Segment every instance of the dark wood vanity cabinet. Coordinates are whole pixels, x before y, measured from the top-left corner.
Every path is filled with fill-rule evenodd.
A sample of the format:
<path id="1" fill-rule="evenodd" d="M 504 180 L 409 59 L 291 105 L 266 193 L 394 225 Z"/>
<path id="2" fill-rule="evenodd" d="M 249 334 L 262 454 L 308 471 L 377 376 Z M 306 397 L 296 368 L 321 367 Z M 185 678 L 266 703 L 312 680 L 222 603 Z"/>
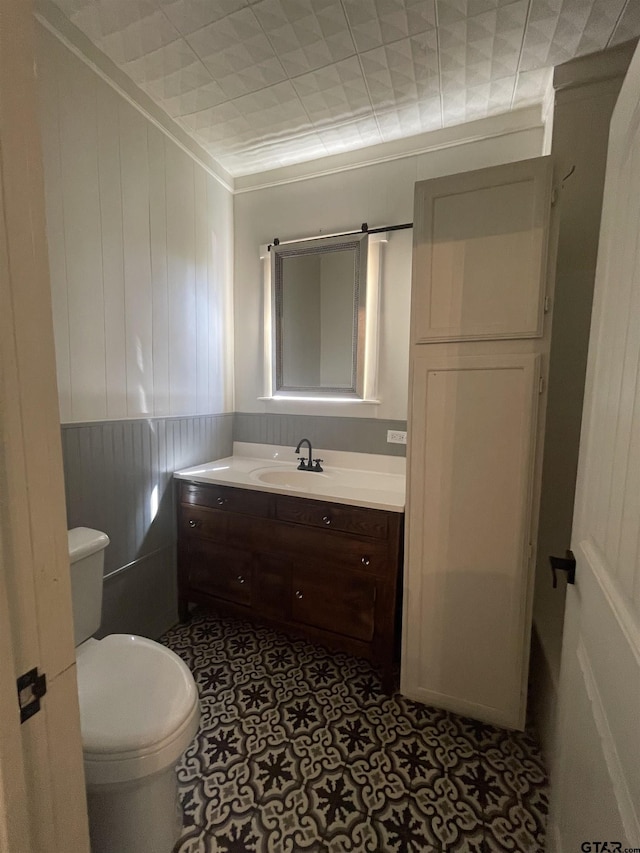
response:
<path id="1" fill-rule="evenodd" d="M 229 487 L 180 481 L 178 520 L 178 589 L 181 620 L 187 619 L 189 603 L 207 604 L 249 618 L 256 618 L 347 653 L 368 658 L 381 667 L 385 690 L 393 689 L 393 666 L 399 616 L 403 514 Z"/>

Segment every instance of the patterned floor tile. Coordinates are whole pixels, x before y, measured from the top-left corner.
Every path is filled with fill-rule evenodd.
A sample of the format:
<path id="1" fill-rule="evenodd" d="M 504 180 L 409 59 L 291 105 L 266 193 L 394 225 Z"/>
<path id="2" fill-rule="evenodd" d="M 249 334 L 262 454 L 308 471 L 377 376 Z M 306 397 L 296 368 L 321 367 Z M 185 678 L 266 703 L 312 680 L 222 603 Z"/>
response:
<path id="1" fill-rule="evenodd" d="M 377 853 L 381 850 L 379 838 L 373 823 L 369 817 L 363 813 L 357 812 L 352 812 L 347 817 L 335 820 L 327 830 L 324 839 L 325 849 L 330 853 Z"/>
<path id="2" fill-rule="evenodd" d="M 217 837 L 224 827 L 235 820 L 243 820 L 255 811 L 258 806 L 255 791 L 251 781 L 251 776 L 248 764 L 243 762 L 235 765 L 226 773 L 213 773 L 204 779 L 202 788 L 203 802 L 203 809 L 199 814 L 204 814 L 203 826 L 211 833 Z"/>
<path id="3" fill-rule="evenodd" d="M 194 673 L 201 700 L 201 730 L 177 767 L 185 827 L 174 853 L 430 853 L 542 853 L 548 803 L 547 774 L 532 732 L 509 732 L 413 702 L 399 695 L 383 695 L 378 675 L 368 663 L 244 621 L 200 612 L 186 626 L 176 626 L 162 640 L 179 654 Z"/>
<path id="4" fill-rule="evenodd" d="M 214 839 L 202 827 L 185 827 L 181 838 L 174 848 L 173 853 L 214 853 Z"/>
<path id="5" fill-rule="evenodd" d="M 378 813 L 373 822 L 378 838 L 379 850 L 392 850 L 398 853 L 437 853 L 443 849 L 437 838 L 433 833 L 430 821 L 418 807 L 416 801 L 408 796 L 396 802 L 389 802 Z"/>
<path id="6" fill-rule="evenodd" d="M 459 793 L 460 798 L 464 798 L 475 810 L 479 820 L 483 822 L 493 817 L 497 814 L 501 814 L 513 799 L 513 793 L 505 783 L 503 779 L 485 764 L 481 759 L 470 761 L 463 767 L 451 772 L 449 776 Z"/>
<path id="7" fill-rule="evenodd" d="M 485 842 L 490 853 L 521 853 L 531 851 L 544 851 L 544 826 L 528 808 L 520 802 L 512 801 L 510 805 L 500 814 L 496 816 L 485 824 Z"/>
<path id="8" fill-rule="evenodd" d="M 407 790 L 413 792 L 421 788 L 431 788 L 436 780 L 443 774 L 442 768 L 435 756 L 419 734 L 412 732 L 407 735 L 403 735 L 385 749 L 391 757 L 394 767 L 398 775 L 402 780 Z"/>
<path id="9" fill-rule="evenodd" d="M 373 722 L 357 710 L 345 709 L 338 718 L 332 718 L 329 724 L 329 728 L 332 742 L 344 763 L 353 761 L 357 759 L 367 759 L 370 754 L 382 745 L 376 733 Z"/>
<path id="10" fill-rule="evenodd" d="M 382 749 L 377 749 L 365 759 L 354 759 L 345 766 L 345 771 L 359 789 L 364 811 L 369 815 L 380 812 L 390 802 L 395 802 L 407 796 L 408 792 L 400 776 L 395 771 L 393 761 L 386 751 Z"/>
<path id="11" fill-rule="evenodd" d="M 479 834 L 483 828 L 483 814 L 477 803 L 458 785 L 454 775 L 446 772 L 433 778 L 429 785 L 420 787 L 415 794 L 415 801 L 421 815 L 427 818 L 431 837 L 435 838 L 438 846 L 448 850 L 453 847 L 461 847 L 465 838 Z"/>

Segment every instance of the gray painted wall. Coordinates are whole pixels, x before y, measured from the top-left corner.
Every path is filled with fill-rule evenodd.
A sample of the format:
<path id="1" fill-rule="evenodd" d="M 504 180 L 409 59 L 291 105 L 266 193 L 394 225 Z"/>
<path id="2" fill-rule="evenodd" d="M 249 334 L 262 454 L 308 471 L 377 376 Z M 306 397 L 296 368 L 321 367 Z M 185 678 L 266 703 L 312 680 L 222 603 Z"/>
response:
<path id="1" fill-rule="evenodd" d="M 407 430 L 406 420 L 390 420 L 328 416 L 266 414 L 235 412 L 233 433 L 234 441 L 296 446 L 299 440 L 304 437 L 308 438 L 314 447 L 345 451 L 373 453 L 394 456 L 406 456 L 406 445 L 387 444 L 386 435 L 388 429 Z"/>
<path id="2" fill-rule="evenodd" d="M 174 470 L 228 455 L 232 452 L 233 414 L 115 421 L 62 425 L 62 436 L 68 527 L 85 526 L 105 531 L 112 541 L 105 553 L 105 582 L 101 633 L 127 632 L 156 637 L 177 621 L 175 555 L 175 506 L 172 474 Z"/>

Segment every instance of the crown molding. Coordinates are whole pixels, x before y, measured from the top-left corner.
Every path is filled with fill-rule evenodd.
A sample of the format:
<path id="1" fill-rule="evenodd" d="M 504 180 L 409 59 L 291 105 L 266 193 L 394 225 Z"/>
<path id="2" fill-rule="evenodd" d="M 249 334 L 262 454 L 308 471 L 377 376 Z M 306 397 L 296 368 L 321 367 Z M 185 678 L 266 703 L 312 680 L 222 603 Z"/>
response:
<path id="1" fill-rule="evenodd" d="M 543 128 L 542 105 L 537 104 L 494 116 L 469 122 L 355 150 L 261 172 L 234 177 L 235 194 L 245 193 L 285 184 L 329 175 L 460 146 L 475 142 L 498 138 L 528 130 Z"/>

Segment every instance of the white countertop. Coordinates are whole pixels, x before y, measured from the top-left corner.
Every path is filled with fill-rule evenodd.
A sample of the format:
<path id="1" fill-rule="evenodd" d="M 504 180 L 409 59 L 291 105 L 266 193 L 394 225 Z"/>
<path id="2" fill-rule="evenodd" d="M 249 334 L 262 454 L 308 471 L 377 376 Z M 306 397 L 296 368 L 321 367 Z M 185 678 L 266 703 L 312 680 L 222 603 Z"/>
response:
<path id="1" fill-rule="evenodd" d="M 174 477 L 193 482 L 217 484 L 292 496 L 403 513 L 405 505 L 405 458 L 327 450 L 314 448 L 313 457 L 322 459 L 323 472 L 297 472 L 297 457 L 292 447 L 235 442 L 232 456 L 174 472 Z M 269 478 L 282 481 L 276 483 L 268 482 Z"/>

